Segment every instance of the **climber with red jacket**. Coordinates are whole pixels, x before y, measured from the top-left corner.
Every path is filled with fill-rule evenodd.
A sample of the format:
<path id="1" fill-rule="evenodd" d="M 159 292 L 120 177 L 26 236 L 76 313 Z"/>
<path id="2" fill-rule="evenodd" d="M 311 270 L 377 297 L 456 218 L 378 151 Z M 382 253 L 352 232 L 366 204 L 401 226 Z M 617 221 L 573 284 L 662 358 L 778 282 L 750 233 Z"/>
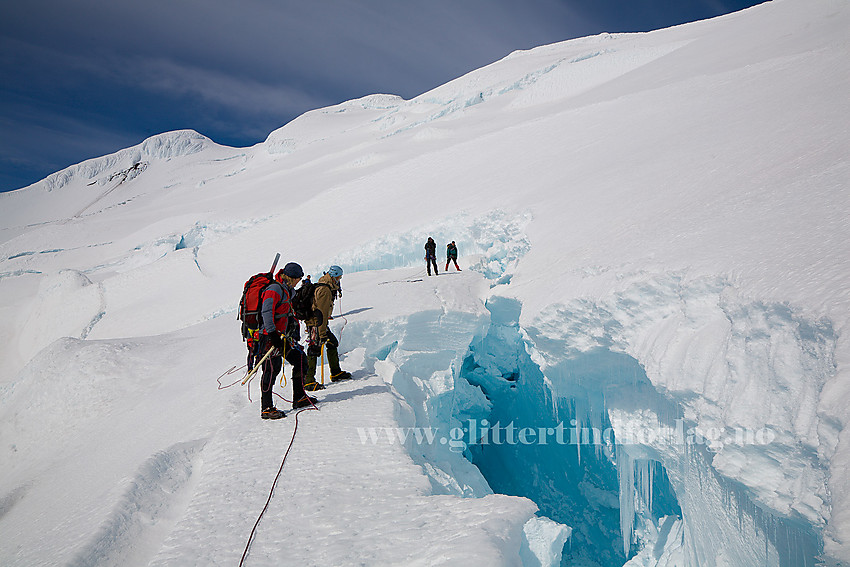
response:
<path id="1" fill-rule="evenodd" d="M 292 381 L 293 409 L 304 407 L 314 404 L 316 400 L 305 393 L 303 380 L 308 364 L 307 357 L 299 343 L 300 335 L 300 325 L 294 314 L 290 301 L 295 287 L 304 275 L 301 266 L 291 261 L 275 275 L 275 280 L 263 292 L 261 301 L 262 327 L 260 334 L 260 352 L 266 352 L 270 347 L 276 350 L 263 362 L 261 386 L 261 418 L 266 419 L 279 419 L 286 416 L 284 412 L 274 407 L 272 389 L 276 376 L 281 372 L 284 358 L 293 368 Z"/>

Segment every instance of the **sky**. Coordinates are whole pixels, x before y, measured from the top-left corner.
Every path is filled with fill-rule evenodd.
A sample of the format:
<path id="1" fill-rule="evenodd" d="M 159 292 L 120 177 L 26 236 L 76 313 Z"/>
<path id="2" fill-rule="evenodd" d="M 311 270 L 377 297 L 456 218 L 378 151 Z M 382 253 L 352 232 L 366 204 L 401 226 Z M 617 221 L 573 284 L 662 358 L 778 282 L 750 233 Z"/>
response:
<path id="1" fill-rule="evenodd" d="M 260 143 L 272 132 L 304 112 L 376 93 L 393 94 L 409 99 L 516 51 L 603 32 L 642 32 L 715 16 L 759 4 L 760 0 L 431 0 L 427 2 L 376 0 L 321 1 L 275 0 L 152 0 L 142 3 L 119 0 L 32 0 L 0 2 L 0 192 L 25 187 L 70 165 L 130 147 L 157 133 L 191 128 L 221 144 L 240 147 Z"/>

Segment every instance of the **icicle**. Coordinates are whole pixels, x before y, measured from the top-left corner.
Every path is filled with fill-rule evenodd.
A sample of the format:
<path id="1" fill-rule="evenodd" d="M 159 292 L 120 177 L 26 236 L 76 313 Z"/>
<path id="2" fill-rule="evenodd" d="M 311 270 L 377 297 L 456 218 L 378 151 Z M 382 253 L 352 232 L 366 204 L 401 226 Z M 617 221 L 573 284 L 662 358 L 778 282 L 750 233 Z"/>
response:
<path id="1" fill-rule="evenodd" d="M 634 465 L 632 459 L 622 447 L 618 445 L 616 454 L 619 486 L 620 518 L 621 533 L 623 538 L 624 554 L 628 557 L 631 544 L 635 513 L 634 469 Z"/>
<path id="2" fill-rule="evenodd" d="M 654 473 L 656 462 L 649 460 L 640 460 L 636 468 L 638 492 L 646 508 L 647 516 L 651 516 L 653 499 L 653 489 Z"/>
<path id="3" fill-rule="evenodd" d="M 578 464 L 581 466 L 581 454 L 582 438 L 583 418 L 586 412 L 579 413 L 579 400 L 575 397 L 573 401 L 575 429 L 573 433 L 575 435 Z"/>
<path id="4" fill-rule="evenodd" d="M 602 399 L 602 405 L 601 409 L 598 413 L 598 425 L 595 426 L 598 428 L 593 430 L 594 439 L 593 440 L 595 451 L 595 455 L 598 462 L 605 458 L 604 450 L 603 433 L 605 429 L 605 422 L 604 418 L 608 415 L 607 401 L 603 390 L 601 393 Z"/>

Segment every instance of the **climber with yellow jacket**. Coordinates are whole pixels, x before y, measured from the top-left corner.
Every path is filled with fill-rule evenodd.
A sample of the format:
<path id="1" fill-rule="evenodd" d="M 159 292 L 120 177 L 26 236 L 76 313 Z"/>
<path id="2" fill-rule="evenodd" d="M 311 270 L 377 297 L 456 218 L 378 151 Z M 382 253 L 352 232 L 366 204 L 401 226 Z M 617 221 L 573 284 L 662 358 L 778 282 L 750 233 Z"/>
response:
<path id="1" fill-rule="evenodd" d="M 308 363 L 307 371 L 304 381 L 305 389 L 310 390 L 322 389 L 324 387 L 315 381 L 317 362 L 323 347 L 330 369 L 330 380 L 334 382 L 350 379 L 352 375 L 340 368 L 338 351 L 339 343 L 338 339 L 328 327 L 328 322 L 332 319 L 332 315 L 335 299 L 342 295 L 341 280 L 343 273 L 342 267 L 333 265 L 324 274 L 314 286 L 313 308 L 320 313 L 306 321 L 308 345 L 307 353 Z"/>

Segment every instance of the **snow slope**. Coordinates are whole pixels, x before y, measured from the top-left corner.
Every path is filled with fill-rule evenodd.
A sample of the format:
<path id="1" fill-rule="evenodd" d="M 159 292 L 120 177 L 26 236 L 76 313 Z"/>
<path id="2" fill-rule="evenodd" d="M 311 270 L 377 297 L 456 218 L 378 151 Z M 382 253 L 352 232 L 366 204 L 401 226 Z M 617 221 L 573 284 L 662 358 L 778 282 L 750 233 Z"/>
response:
<path id="1" fill-rule="evenodd" d="M 850 220 L 849 6 L 841 0 L 776 0 L 729 16 L 644 34 L 605 34 L 519 52 L 409 101 L 378 94 L 305 114 L 250 148 L 226 148 L 190 130 L 162 134 L 124 151 L 73 166 L 25 189 L 0 195 L 0 561 L 4 565 L 237 565 L 291 442 L 285 466 L 245 558 L 245 565 L 549 565 L 768 565 L 850 564 L 850 439 L 847 434 L 850 367 Z M 317 276 L 332 263 L 345 268 L 344 291 L 334 324 L 354 380 L 319 392 L 320 406 L 278 422 L 260 421 L 257 385 L 246 396 L 235 308 L 244 279 L 266 268 L 277 251 Z M 604 443 L 489 443 L 484 421 L 547 431 L 559 427 L 612 432 Z M 428 279 L 420 262 L 428 235 L 460 245 L 463 271 Z"/>

